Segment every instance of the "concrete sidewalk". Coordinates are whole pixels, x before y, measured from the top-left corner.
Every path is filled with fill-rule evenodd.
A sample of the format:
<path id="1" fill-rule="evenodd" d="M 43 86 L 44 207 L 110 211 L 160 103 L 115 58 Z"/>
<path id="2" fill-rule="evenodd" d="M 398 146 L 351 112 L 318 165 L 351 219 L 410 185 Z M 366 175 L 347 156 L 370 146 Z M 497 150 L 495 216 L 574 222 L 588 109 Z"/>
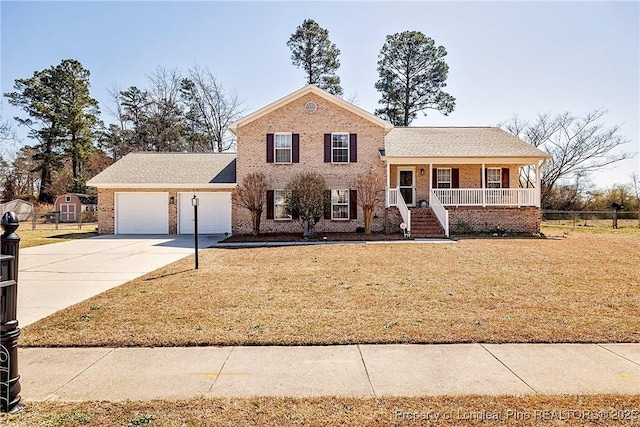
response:
<path id="1" fill-rule="evenodd" d="M 89 348 L 18 349 L 23 399 L 30 401 L 49 400 L 135 400 L 187 398 L 200 396 L 213 397 L 285 396 L 304 397 L 334 395 L 358 397 L 481 394 L 584 394 L 607 393 L 635 394 L 640 392 L 640 344 L 453 344 L 449 345 L 364 345 L 292 347 Z"/>
<path id="2" fill-rule="evenodd" d="M 193 236 L 184 235 L 142 236 L 127 236 L 106 235 L 96 237 L 33 247 L 20 250 L 17 318 L 21 328 L 57 311 L 87 299 L 102 292 L 193 254 L 194 248 Z M 225 237 L 221 236 L 200 236 L 199 246 L 203 248 L 214 244 Z"/>

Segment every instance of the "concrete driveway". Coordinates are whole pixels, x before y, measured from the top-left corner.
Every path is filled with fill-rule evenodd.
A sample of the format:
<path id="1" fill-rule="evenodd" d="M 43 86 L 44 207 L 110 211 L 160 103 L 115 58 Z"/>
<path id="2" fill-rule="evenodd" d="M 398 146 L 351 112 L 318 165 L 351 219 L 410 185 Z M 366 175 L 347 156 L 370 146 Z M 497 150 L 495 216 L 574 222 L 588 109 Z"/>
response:
<path id="1" fill-rule="evenodd" d="M 104 235 L 96 237 L 28 248 L 20 250 L 17 317 L 21 328 L 59 310 L 77 303 L 190 255 L 194 253 L 193 235 L 129 236 Z M 199 246 L 203 248 L 211 246 L 225 237 L 221 235 L 199 236 Z"/>

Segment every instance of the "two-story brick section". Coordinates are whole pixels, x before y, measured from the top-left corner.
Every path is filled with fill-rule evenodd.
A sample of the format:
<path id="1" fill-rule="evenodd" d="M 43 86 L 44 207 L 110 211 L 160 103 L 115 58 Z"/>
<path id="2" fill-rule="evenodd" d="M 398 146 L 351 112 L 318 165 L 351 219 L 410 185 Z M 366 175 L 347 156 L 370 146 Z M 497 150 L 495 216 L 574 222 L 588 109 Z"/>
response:
<path id="1" fill-rule="evenodd" d="M 99 189 L 99 231 L 103 233 L 192 233 L 190 201 L 192 194 L 207 202 L 200 206 L 199 222 L 204 222 L 203 233 L 251 233 L 250 212 L 231 203 L 233 189 L 251 172 L 263 172 L 272 186 L 267 192 L 261 232 L 298 232 L 302 230 L 300 222 L 290 217 L 285 208 L 285 185 L 300 172 L 317 172 L 325 178 L 328 197 L 324 216 L 316 226 L 318 232 L 352 232 L 363 225 L 362 209 L 356 203 L 355 177 L 370 170 L 387 183 L 386 201 L 376 208 L 373 223 L 374 232 L 386 227 L 399 229 L 401 224 L 414 237 L 448 236 L 450 231 L 504 229 L 516 232 L 537 232 L 540 225 L 540 168 L 549 155 L 498 128 L 486 127 L 416 127 L 394 128 L 392 124 L 311 84 L 231 124 L 229 128 L 237 137 L 237 154 L 136 153 L 128 155 L 88 182 Z M 520 188 L 521 168 L 532 174 L 527 181 L 537 183 L 536 188 Z"/>

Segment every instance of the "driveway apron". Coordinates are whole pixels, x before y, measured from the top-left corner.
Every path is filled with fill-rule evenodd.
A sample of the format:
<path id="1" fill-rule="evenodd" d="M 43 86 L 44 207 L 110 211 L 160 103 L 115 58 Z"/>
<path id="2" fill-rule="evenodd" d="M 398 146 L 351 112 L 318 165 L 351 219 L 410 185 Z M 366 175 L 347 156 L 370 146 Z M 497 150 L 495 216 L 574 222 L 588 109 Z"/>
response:
<path id="1" fill-rule="evenodd" d="M 21 328 L 65 308 L 195 253 L 193 235 L 123 236 L 106 235 L 96 237 L 28 248 L 20 250 L 18 288 L 18 306 L 17 317 Z M 225 237 L 225 236 L 208 235 L 199 237 L 200 248 L 209 247 Z"/>

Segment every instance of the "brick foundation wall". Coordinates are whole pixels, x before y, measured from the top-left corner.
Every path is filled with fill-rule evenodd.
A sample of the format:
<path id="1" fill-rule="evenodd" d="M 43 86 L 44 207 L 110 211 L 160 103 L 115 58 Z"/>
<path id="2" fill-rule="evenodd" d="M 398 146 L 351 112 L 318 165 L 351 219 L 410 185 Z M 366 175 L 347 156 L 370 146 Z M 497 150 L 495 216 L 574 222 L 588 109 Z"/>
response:
<path id="1" fill-rule="evenodd" d="M 168 193 L 167 200 L 167 205 L 169 221 L 169 234 L 177 234 L 178 197 L 178 193 L 187 192 L 231 192 L 231 189 L 192 188 L 183 188 L 179 189 L 171 188 L 124 188 L 112 189 L 98 188 L 98 211 L 97 215 L 98 221 L 98 234 L 114 234 L 115 230 L 115 193 L 120 192 L 161 192 Z M 175 203 L 170 205 L 169 201 L 169 197 L 174 197 Z M 234 221 L 234 214 L 232 209 L 232 224 Z"/>
<path id="2" fill-rule="evenodd" d="M 541 216 L 540 209 L 535 207 L 448 207 L 449 216 L 450 232 L 455 233 L 457 224 L 463 222 L 469 225 L 473 231 L 486 232 L 496 228 L 505 229 L 512 232 L 535 233 L 540 231 Z"/>

